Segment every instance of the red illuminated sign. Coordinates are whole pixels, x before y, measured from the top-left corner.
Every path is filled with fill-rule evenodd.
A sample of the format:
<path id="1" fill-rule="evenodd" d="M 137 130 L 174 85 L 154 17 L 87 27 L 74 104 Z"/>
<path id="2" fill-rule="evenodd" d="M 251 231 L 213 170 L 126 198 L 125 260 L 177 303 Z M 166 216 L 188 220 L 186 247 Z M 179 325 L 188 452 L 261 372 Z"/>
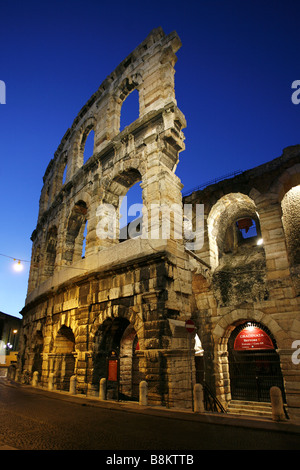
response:
<path id="1" fill-rule="evenodd" d="M 250 326 L 244 328 L 237 336 L 234 343 L 234 350 L 240 351 L 245 350 L 266 350 L 275 349 L 271 339 L 266 332 L 259 328 L 254 326 Z"/>

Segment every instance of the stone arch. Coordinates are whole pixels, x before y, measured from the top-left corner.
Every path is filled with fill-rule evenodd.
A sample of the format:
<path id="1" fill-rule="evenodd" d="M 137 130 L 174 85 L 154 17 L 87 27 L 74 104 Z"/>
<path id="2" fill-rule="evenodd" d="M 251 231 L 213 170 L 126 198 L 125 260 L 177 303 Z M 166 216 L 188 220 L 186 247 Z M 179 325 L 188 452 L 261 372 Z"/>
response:
<path id="1" fill-rule="evenodd" d="M 53 351 L 50 355 L 50 364 L 49 371 L 54 374 L 54 385 L 56 389 L 68 391 L 69 390 L 70 378 L 74 375 L 76 358 L 75 357 L 75 335 L 71 327 L 63 324 L 57 329 L 53 344 Z"/>
<path id="2" fill-rule="evenodd" d="M 115 229 L 115 238 L 114 242 L 118 242 L 120 235 L 120 229 L 119 224 L 120 220 L 120 210 L 123 199 L 126 195 L 130 188 L 132 188 L 136 184 L 140 182 L 142 186 L 143 176 L 141 172 L 144 168 L 137 168 L 131 164 L 127 164 L 125 167 L 123 166 L 120 168 L 116 168 L 113 173 L 109 179 L 107 177 L 105 184 L 106 187 L 103 199 L 103 204 L 107 204 L 112 205 L 115 211 L 115 215 L 116 219 L 114 223 Z M 142 195 L 143 198 L 143 192 Z"/>
<path id="3" fill-rule="evenodd" d="M 52 333 L 51 338 L 52 336 L 50 347 L 50 351 L 54 352 L 54 344 L 55 338 L 60 330 L 67 328 L 69 332 L 70 331 L 71 331 L 75 339 L 77 337 L 78 333 L 78 327 L 77 323 L 73 317 L 71 316 L 69 311 L 68 311 L 61 314 L 58 322 L 52 325 Z M 76 344 L 75 342 L 75 346 L 76 348 Z"/>
<path id="4" fill-rule="evenodd" d="M 288 343 L 289 339 L 287 335 L 276 320 L 269 315 L 254 309 L 241 308 L 233 310 L 222 317 L 217 322 L 212 332 L 214 344 L 214 356 L 219 359 L 214 364 L 215 374 L 216 394 L 223 402 L 225 405 L 231 399 L 228 354 L 228 343 L 231 335 L 237 326 L 245 322 L 256 322 L 267 328 L 275 340 L 278 351 Z"/>
<path id="5" fill-rule="evenodd" d="M 270 330 L 276 341 L 278 348 L 282 347 L 286 341 L 289 339 L 287 335 L 276 320 L 269 315 L 261 311 L 249 308 L 242 308 L 240 309 L 235 309 L 221 317 L 213 329 L 213 334 L 215 341 L 215 346 L 219 352 L 223 353 L 227 346 L 227 342 L 231 333 L 236 326 L 238 324 L 243 321 L 250 321 L 252 320 L 263 324 Z"/>
<path id="6" fill-rule="evenodd" d="M 120 114 L 120 133 L 127 127 L 134 122 L 139 118 L 139 92 L 137 88 L 134 88 L 124 100 L 121 107 Z"/>
<path id="7" fill-rule="evenodd" d="M 34 353 L 32 368 L 32 373 L 36 371 L 39 373 L 39 377 L 41 376 L 42 372 L 42 360 L 43 360 L 42 356 L 44 344 L 44 339 L 43 334 L 41 330 L 37 330 L 35 333 L 33 340 L 33 355 Z"/>
<path id="8" fill-rule="evenodd" d="M 32 253 L 32 259 L 31 263 L 29 279 L 28 286 L 28 291 L 31 292 L 38 284 L 41 263 L 42 259 L 42 255 L 41 244 L 38 242 L 33 244 Z"/>
<path id="9" fill-rule="evenodd" d="M 41 193 L 39 207 L 40 205 L 40 213 L 47 211 L 51 202 L 52 182 L 46 181 L 42 189 Z"/>
<path id="10" fill-rule="evenodd" d="M 53 348 L 55 353 L 60 352 L 64 354 L 71 353 L 75 351 L 75 337 L 73 332 L 71 328 L 70 327 L 63 324 L 58 330 L 54 339 L 54 343 Z"/>
<path id="11" fill-rule="evenodd" d="M 144 325 L 141 311 L 135 306 L 120 308 L 116 305 L 114 314 L 113 315 L 111 307 L 108 307 L 101 315 L 97 316 L 90 328 L 89 336 L 92 344 L 96 343 L 95 342 L 95 338 L 99 331 L 99 329 L 106 321 L 110 322 L 116 317 L 122 317 L 126 319 L 132 326 L 135 330 L 138 336 L 139 340 L 139 345 L 140 349 L 144 349 Z M 128 303 L 132 303 L 129 300 Z"/>
<path id="12" fill-rule="evenodd" d="M 278 211 L 278 220 L 281 224 L 282 236 L 283 240 L 282 245 L 282 251 L 286 251 L 285 264 L 290 270 L 293 286 L 297 296 L 300 292 L 300 214 L 299 210 L 300 204 L 300 163 L 297 163 L 285 170 L 278 178 L 271 187 L 270 192 L 275 203 L 279 204 Z"/>
<path id="13" fill-rule="evenodd" d="M 66 229 L 65 241 L 64 260 L 69 263 L 71 263 L 81 259 L 84 233 L 86 222 L 88 219 L 88 207 L 85 201 L 79 199 L 73 206 L 70 212 Z"/>
<path id="14" fill-rule="evenodd" d="M 277 197 L 278 202 L 281 202 L 285 194 L 292 188 L 296 186 L 300 185 L 300 163 L 298 163 L 285 170 L 276 180 L 273 184 L 270 189 L 270 193 L 274 194 L 275 197 Z"/>
<path id="15" fill-rule="evenodd" d="M 131 187 L 136 183 L 142 180 L 142 174 L 137 168 L 129 167 L 118 172 L 114 172 L 110 179 L 109 183 L 107 184 L 106 193 L 104 199 L 104 203 L 109 203 L 117 207 L 119 204 L 119 197 L 125 196 L 130 187 Z"/>
<path id="16" fill-rule="evenodd" d="M 280 176 L 278 180 L 273 186 L 273 190 L 276 194 L 280 203 L 282 225 L 284 231 L 288 257 L 290 265 L 294 272 L 295 268 L 298 272 L 298 278 L 300 270 L 296 267 L 300 265 L 300 213 L 299 209 L 300 205 L 300 164 L 296 164 L 289 168 Z"/>
<path id="17" fill-rule="evenodd" d="M 296 185 L 298 186 L 294 186 L 286 192 L 281 201 L 282 217 L 282 222 L 285 235 L 286 242 L 289 262 L 290 262 L 290 266 L 300 265 L 300 184 Z"/>
<path id="18" fill-rule="evenodd" d="M 122 393 L 125 397 L 137 398 L 139 394 L 138 392 L 140 379 L 139 362 L 136 352 L 139 348 L 139 339 L 133 325 L 129 323 L 123 334 L 121 338 L 120 345 L 120 382 Z"/>
<path id="19" fill-rule="evenodd" d="M 255 221 L 259 228 L 259 216 L 254 201 L 247 195 L 240 193 L 229 193 L 220 198 L 211 209 L 208 216 L 207 223 L 210 252 L 210 263 L 212 270 L 215 270 L 219 263 L 220 257 L 223 251 L 226 240 L 226 232 L 231 224 L 232 224 L 237 220 L 244 217 L 249 217 Z"/>
<path id="20" fill-rule="evenodd" d="M 121 81 L 114 94 L 115 98 L 116 106 L 117 120 L 118 118 L 117 128 L 120 130 L 121 114 L 123 105 L 129 95 L 135 91 L 139 92 L 138 93 L 139 107 L 139 117 L 140 115 L 140 88 L 142 84 L 142 77 L 140 73 L 136 73 L 127 76 L 121 80 Z"/>
<path id="21" fill-rule="evenodd" d="M 64 184 L 68 181 L 69 166 L 68 161 L 68 155 L 67 151 L 63 151 L 60 156 L 56 164 L 54 172 L 53 180 L 52 185 L 53 183 L 53 196 L 55 197 L 61 189 Z M 65 181 L 64 179 L 65 176 Z"/>
<path id="22" fill-rule="evenodd" d="M 131 343 L 132 347 L 136 347 L 135 337 L 138 337 L 138 352 L 144 348 L 144 326 L 142 316 L 133 305 L 127 307 L 123 306 L 122 302 L 113 306 L 108 306 L 105 311 L 98 315 L 93 323 L 90 327 L 89 335 L 91 347 L 92 374 L 90 376 L 90 385 L 92 389 L 98 390 L 100 378 L 105 377 L 106 371 L 106 361 L 107 353 L 112 349 L 116 350 L 118 354 L 122 352 L 121 373 L 126 369 L 126 363 L 131 361 L 132 371 L 134 370 L 135 377 L 140 377 L 138 359 L 132 352 L 128 362 L 128 352 Z M 139 379 L 135 378 L 130 385 L 132 394 L 138 392 L 136 387 Z M 132 304 L 133 299 L 127 298 L 127 302 L 124 297 L 124 302 L 128 304 Z M 123 386 L 128 385 L 128 380 L 126 385 L 123 380 Z M 133 338 L 132 332 L 135 333 Z"/>
<path id="23" fill-rule="evenodd" d="M 107 358 L 111 351 L 115 351 L 119 360 L 120 382 L 120 392 L 123 398 L 133 398 L 138 396 L 139 370 L 138 359 L 135 354 L 135 349 L 138 343 L 138 335 L 133 324 L 129 320 L 126 316 L 119 316 L 113 317 L 107 316 L 105 320 L 98 326 L 93 338 L 93 348 L 92 359 L 93 363 L 92 388 L 97 389 L 101 378 L 106 377 L 107 371 Z"/>
<path id="24" fill-rule="evenodd" d="M 47 232 L 45 248 L 45 254 L 44 258 L 45 262 L 44 267 L 44 274 L 45 278 L 51 277 L 54 273 L 56 256 L 57 252 L 57 237 L 58 233 L 57 228 L 56 226 L 52 226 Z"/>
<path id="25" fill-rule="evenodd" d="M 96 127 L 96 120 L 93 116 L 87 118 L 81 125 L 79 129 L 76 132 L 73 144 L 73 149 L 72 154 L 74 173 L 78 169 L 82 167 L 84 163 L 84 154 L 85 144 L 89 134 L 92 130 L 95 131 Z M 95 147 L 95 141 L 94 143 L 94 149 Z"/>

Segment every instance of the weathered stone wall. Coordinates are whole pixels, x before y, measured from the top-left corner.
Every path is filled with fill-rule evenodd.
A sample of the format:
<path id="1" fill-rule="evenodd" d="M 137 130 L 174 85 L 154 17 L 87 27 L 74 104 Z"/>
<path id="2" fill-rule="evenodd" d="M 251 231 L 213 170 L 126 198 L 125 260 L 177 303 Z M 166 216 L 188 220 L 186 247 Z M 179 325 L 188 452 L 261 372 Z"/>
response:
<path id="1" fill-rule="evenodd" d="M 97 363 L 98 348 L 100 341 L 96 339 L 101 334 L 101 329 L 107 320 L 126 319 L 133 329 L 138 338 L 139 348 L 137 355 L 139 364 L 138 371 L 139 381 L 144 378 L 149 384 L 149 403 L 164 404 L 171 402 L 170 393 L 170 383 L 174 381 L 174 373 L 178 374 L 178 360 L 182 362 L 188 352 L 187 337 L 183 335 L 179 349 L 175 355 L 180 357 L 174 360 L 168 356 L 179 343 L 172 344 L 172 333 L 169 322 L 174 319 L 182 318 L 183 303 L 182 292 L 174 290 L 175 282 L 178 277 L 178 269 L 163 251 L 139 260 L 135 259 L 125 265 L 112 267 L 105 272 L 84 276 L 63 284 L 55 291 L 37 299 L 35 308 L 34 303 L 25 312 L 23 330 L 27 338 L 34 338 L 39 331 L 43 332 L 44 344 L 40 366 L 41 382 L 45 387 L 50 373 L 60 374 L 62 355 L 74 353 L 74 366 L 69 375 L 77 375 L 77 389 L 83 393 L 96 393 L 99 389 L 99 381 L 106 373 L 105 362 Z M 31 371 L 35 358 L 35 341 L 26 350 L 26 369 Z M 68 327 L 74 336 L 73 346 L 69 337 L 59 343 L 58 337 L 62 327 Z M 177 395 L 177 381 L 171 403 L 186 402 L 186 397 L 184 389 Z M 183 369 L 178 376 L 178 382 L 187 381 Z M 121 359 L 121 366 L 125 375 L 126 361 Z M 122 380 L 124 384 L 123 391 L 129 386 L 124 375 Z M 185 305 L 184 311 L 185 315 L 190 315 Z M 103 354 L 107 354 L 108 348 L 103 347 Z M 100 367 L 100 371 L 95 370 Z"/>
<path id="2" fill-rule="evenodd" d="M 292 361 L 293 342 L 300 338 L 299 307 L 299 265 L 296 251 L 300 245 L 298 211 L 300 204 L 299 192 L 300 172 L 299 160 L 300 156 L 300 146 L 286 148 L 282 156 L 266 164 L 187 196 L 184 202 L 204 204 L 205 216 L 205 240 L 202 249 L 197 251 L 197 256 L 209 265 L 206 272 L 206 279 L 199 270 L 195 270 L 193 276 L 193 290 L 197 306 L 197 325 L 205 353 L 206 377 L 215 390 L 219 398 L 226 404 L 231 398 L 228 358 L 228 340 L 231 333 L 237 325 L 244 321 L 255 321 L 268 327 L 276 340 L 284 382 L 287 402 L 291 415 L 299 414 L 300 406 L 300 381 L 299 366 Z M 256 218 L 257 236 L 238 244 L 231 227 L 242 217 Z M 256 245 L 259 239 L 263 240 L 262 244 Z"/>
<path id="3" fill-rule="evenodd" d="M 106 373 L 106 359 L 110 349 L 116 349 L 120 355 L 120 388 L 124 395 L 135 394 L 140 380 L 145 379 L 148 383 L 150 403 L 190 406 L 183 391 L 178 397 L 170 392 L 170 383 L 174 384 L 174 372 L 178 364 L 178 356 L 187 356 L 189 344 L 183 321 L 191 316 L 191 275 L 188 256 L 182 241 L 175 238 L 175 222 L 171 217 L 171 234 L 166 240 L 160 237 L 164 219 L 149 209 L 153 206 L 172 208 L 173 203 L 181 207 L 181 184 L 174 172 L 180 151 L 184 149 L 184 136 L 185 118 L 177 106 L 174 90 L 174 69 L 177 51 L 181 44 L 176 32 L 167 36 L 158 27 L 110 75 L 82 109 L 65 135 L 45 173 L 37 225 L 33 233 L 32 259 L 23 324 L 23 344 L 20 363 L 20 373 L 39 371 L 41 384 L 45 387 L 54 373 L 54 388 L 66 388 L 71 375 L 77 375 L 77 392 L 98 394 L 99 381 Z M 99 236 L 99 207 L 108 204 L 118 211 L 121 199 L 135 182 L 140 182 L 143 192 L 143 236 L 118 243 L 118 225 L 114 238 Z M 139 118 L 119 133 L 121 108 L 124 100 L 135 89 L 139 95 Z M 169 321 L 178 318 L 183 326 L 181 348 L 173 357 L 174 346 Z M 92 129 L 95 135 L 93 154 L 85 164 L 83 158 L 85 142 Z M 187 383 L 190 373 L 186 366 L 177 381 Z M 87 226 L 85 254 L 82 258 L 84 230 Z M 35 347 L 37 334 L 42 340 L 42 345 Z"/>

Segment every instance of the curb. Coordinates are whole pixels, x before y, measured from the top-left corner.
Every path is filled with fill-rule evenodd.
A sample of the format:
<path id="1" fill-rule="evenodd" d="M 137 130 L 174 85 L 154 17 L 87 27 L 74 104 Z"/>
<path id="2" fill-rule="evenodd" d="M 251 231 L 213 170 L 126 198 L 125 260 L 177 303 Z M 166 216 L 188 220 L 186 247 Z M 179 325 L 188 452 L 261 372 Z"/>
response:
<path id="1" fill-rule="evenodd" d="M 92 406 L 107 409 L 113 411 L 118 411 L 163 417 L 167 419 L 174 419 L 190 421 L 196 421 L 213 425 L 231 426 L 260 429 L 281 432 L 300 434 L 300 424 L 288 420 L 280 422 L 275 422 L 267 418 L 263 419 L 260 417 L 251 417 L 244 415 L 232 415 L 220 413 L 207 412 L 203 413 L 180 409 L 168 409 L 161 406 L 145 406 L 141 405 L 137 402 L 116 401 L 110 400 L 101 401 L 96 397 L 91 397 L 84 395 L 72 395 L 68 392 L 55 391 L 50 391 L 40 387 L 34 387 L 30 385 L 26 385 L 11 381 L 6 380 L 1 382 L 8 386 L 17 387 L 21 387 L 32 393 L 42 394 L 51 398 L 75 403 L 81 406 Z"/>

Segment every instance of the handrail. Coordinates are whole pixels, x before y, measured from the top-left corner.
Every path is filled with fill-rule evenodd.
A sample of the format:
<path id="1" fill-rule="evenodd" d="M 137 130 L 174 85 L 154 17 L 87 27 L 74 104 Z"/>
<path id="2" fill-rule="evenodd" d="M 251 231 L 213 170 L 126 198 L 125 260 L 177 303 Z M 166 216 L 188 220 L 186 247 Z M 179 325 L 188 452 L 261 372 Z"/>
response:
<path id="1" fill-rule="evenodd" d="M 223 406 L 214 394 L 208 384 L 204 381 L 202 383 L 204 395 L 204 406 L 206 411 L 210 411 L 217 412 L 226 413 L 226 411 Z"/>

